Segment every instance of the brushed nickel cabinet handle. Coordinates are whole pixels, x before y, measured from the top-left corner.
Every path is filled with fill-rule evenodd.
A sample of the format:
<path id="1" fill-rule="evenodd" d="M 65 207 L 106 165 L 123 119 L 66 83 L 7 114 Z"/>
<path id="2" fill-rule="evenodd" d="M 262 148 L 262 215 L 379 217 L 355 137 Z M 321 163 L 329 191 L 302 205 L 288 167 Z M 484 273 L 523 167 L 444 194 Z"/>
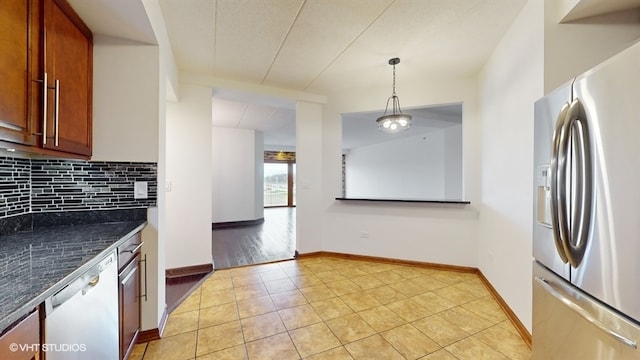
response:
<path id="1" fill-rule="evenodd" d="M 133 249 L 128 250 L 124 250 L 121 252 L 126 253 L 135 253 L 143 246 L 144 242 L 142 242 L 136 245 Z"/>
<path id="2" fill-rule="evenodd" d="M 47 122 L 48 92 L 48 76 L 47 72 L 44 72 L 43 83 L 43 94 L 42 92 L 43 98 L 43 128 L 42 132 L 43 136 L 43 146 L 47 144 Z"/>
<path id="3" fill-rule="evenodd" d="M 57 78 L 55 81 L 55 109 L 54 128 L 55 126 L 54 135 L 55 137 L 54 144 L 56 147 L 59 146 L 59 114 L 60 92 L 60 82 Z"/>

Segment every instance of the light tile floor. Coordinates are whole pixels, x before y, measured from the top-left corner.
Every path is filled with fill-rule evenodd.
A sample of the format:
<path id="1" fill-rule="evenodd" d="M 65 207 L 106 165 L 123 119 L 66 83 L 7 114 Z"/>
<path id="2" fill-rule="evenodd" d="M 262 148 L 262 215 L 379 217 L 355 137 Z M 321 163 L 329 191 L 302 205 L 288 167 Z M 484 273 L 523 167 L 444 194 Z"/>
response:
<path id="1" fill-rule="evenodd" d="M 476 274 L 322 256 L 282 262 L 216 271 L 179 306 L 169 317 L 162 339 L 136 345 L 130 360 L 170 359 L 332 359 L 425 359 L 434 360 L 457 359 L 530 359 L 530 350 Z"/>

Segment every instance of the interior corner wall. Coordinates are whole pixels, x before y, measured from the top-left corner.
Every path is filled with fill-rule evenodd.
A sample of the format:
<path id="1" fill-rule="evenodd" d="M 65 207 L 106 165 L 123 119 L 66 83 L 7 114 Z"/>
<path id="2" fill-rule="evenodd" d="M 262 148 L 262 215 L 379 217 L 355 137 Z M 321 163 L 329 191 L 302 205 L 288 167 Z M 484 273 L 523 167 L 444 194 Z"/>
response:
<path id="1" fill-rule="evenodd" d="M 231 128 L 214 127 L 209 130 L 212 135 L 211 163 L 212 167 L 212 182 L 208 185 L 211 189 L 211 223 L 219 223 L 256 220 L 264 217 L 263 192 L 263 173 L 264 155 L 263 134 L 254 130 Z"/>
<path id="2" fill-rule="evenodd" d="M 573 78 L 614 55 L 638 40 L 640 36 L 640 21 L 634 18 L 633 21 L 626 21 L 613 24 L 597 18 L 580 20 L 570 23 L 558 23 L 563 10 L 567 5 L 561 5 L 568 0 L 545 0 L 544 5 L 544 88 L 545 95 Z"/>
<path id="3" fill-rule="evenodd" d="M 463 199 L 462 191 L 463 189 L 463 141 L 462 124 L 456 125 L 444 129 L 444 199 Z"/>
<path id="4" fill-rule="evenodd" d="M 211 89 L 207 87 L 180 83 L 180 102 L 167 102 L 166 111 L 166 172 L 168 189 L 166 195 L 166 267 L 170 269 L 212 263 L 211 218 L 211 183 L 212 179 L 211 122 L 212 117 L 211 102 Z"/>
<path id="5" fill-rule="evenodd" d="M 534 102 L 543 95 L 543 51 L 544 42 L 543 27 L 544 5 L 542 1 L 532 0 L 527 3 L 493 52 L 480 75 L 481 157 L 481 194 L 482 198 L 479 221 L 478 258 L 479 268 L 526 327 L 532 331 L 532 254 L 532 190 Z"/>
<path id="6" fill-rule="evenodd" d="M 121 40 L 96 36 L 94 40 L 93 55 L 93 152 L 92 161 L 127 161 L 158 162 L 158 131 L 159 53 L 158 46 L 146 45 L 132 45 Z"/>
<path id="7" fill-rule="evenodd" d="M 443 199 L 445 195 L 445 129 L 441 129 L 422 134 L 351 149 L 345 158 L 345 171 L 346 197 L 375 198 L 422 199 Z M 459 147 L 463 145 L 458 141 Z"/>

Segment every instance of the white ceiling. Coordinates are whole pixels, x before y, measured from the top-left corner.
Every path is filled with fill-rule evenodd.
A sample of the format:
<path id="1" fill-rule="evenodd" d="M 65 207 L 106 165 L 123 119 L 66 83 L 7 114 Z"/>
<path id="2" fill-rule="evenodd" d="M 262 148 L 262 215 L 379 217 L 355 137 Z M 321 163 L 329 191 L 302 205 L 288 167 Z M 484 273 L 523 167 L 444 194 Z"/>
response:
<path id="1" fill-rule="evenodd" d="M 391 75 L 387 59 L 399 56 L 403 60 L 398 67 L 398 77 L 427 77 L 476 74 L 524 4 L 523 0 L 160 0 L 176 62 L 181 71 L 325 95 L 339 88 L 351 87 L 390 86 Z M 295 117 L 294 104 L 273 104 L 244 94 L 215 89 L 213 96 L 214 126 L 254 129 L 265 132 L 265 145 L 295 145 Z M 378 115 L 368 118 L 373 124 Z"/>
<path id="2" fill-rule="evenodd" d="M 390 81 L 388 59 L 394 57 L 403 59 L 398 69 L 398 80 L 401 85 L 403 78 L 436 78 L 476 74 L 527 0 L 68 0 L 95 34 L 127 39 L 144 43 L 155 43 L 155 37 L 145 13 L 147 2 L 157 3 L 163 14 L 173 53 L 179 70 L 188 73 L 324 95 L 336 90 L 388 86 Z M 217 88 L 212 95 L 214 99 L 214 125 L 256 129 L 265 132 L 265 143 L 290 142 L 295 134 L 293 104 Z M 640 6 L 640 0 L 558 0 L 566 9 L 565 20 Z"/>
<path id="3" fill-rule="evenodd" d="M 455 104 L 446 104 L 434 106 L 408 109 L 404 109 L 403 112 L 412 115 L 412 124 L 409 130 L 391 135 L 377 130 L 375 119 L 382 114 L 374 111 L 346 114 L 342 114 L 342 147 L 343 151 L 348 151 L 354 148 L 411 136 L 415 136 L 436 130 L 447 128 L 453 126 L 462 124 L 462 103 Z"/>
<path id="4" fill-rule="evenodd" d="M 475 74 L 484 62 L 526 1 L 522 0 L 160 0 L 175 58 L 181 70 L 224 78 L 323 94 L 337 86 L 366 86 L 377 77 L 371 73 L 388 74 L 386 59 L 397 56 L 403 59 L 403 70 L 407 73 L 424 76 L 453 74 L 458 75 Z"/>

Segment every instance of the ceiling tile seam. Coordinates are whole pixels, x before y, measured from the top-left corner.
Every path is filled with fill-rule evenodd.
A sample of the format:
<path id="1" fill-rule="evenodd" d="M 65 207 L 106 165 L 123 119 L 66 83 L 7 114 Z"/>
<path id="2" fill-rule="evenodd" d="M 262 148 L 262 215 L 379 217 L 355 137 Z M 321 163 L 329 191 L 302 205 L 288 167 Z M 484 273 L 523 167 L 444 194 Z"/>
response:
<path id="1" fill-rule="evenodd" d="M 273 123 L 275 121 L 273 120 L 279 112 L 279 110 L 275 108 L 271 110 L 271 112 L 267 118 L 267 122 L 269 123 Z"/>
<path id="2" fill-rule="evenodd" d="M 215 65 L 216 53 L 217 53 L 216 49 L 217 41 L 216 42 L 217 34 L 217 16 L 218 12 L 217 9 L 218 1 L 214 0 L 213 9 L 214 12 L 213 17 L 213 52 L 212 56 L 211 73 L 215 75 Z"/>
<path id="3" fill-rule="evenodd" d="M 351 42 L 332 60 L 305 86 L 304 85 L 303 90 L 308 90 L 311 85 L 330 67 L 368 30 L 373 24 L 377 22 L 382 15 L 387 12 L 390 7 L 397 1 L 393 0 L 390 4 L 381 11 L 361 32 L 355 36 Z"/>
<path id="4" fill-rule="evenodd" d="M 250 105 L 246 103 L 244 104 L 244 108 L 242 112 L 241 116 L 239 116 L 238 120 L 235 126 L 235 128 L 240 128 L 240 124 L 245 117 L 245 116 Z"/>
<path id="5" fill-rule="evenodd" d="M 262 86 L 266 80 L 268 76 L 286 41 L 292 30 L 294 25 L 299 17 L 300 14 L 305 5 L 307 0 L 303 0 L 295 15 L 293 19 L 277 50 L 261 82 Z"/>

